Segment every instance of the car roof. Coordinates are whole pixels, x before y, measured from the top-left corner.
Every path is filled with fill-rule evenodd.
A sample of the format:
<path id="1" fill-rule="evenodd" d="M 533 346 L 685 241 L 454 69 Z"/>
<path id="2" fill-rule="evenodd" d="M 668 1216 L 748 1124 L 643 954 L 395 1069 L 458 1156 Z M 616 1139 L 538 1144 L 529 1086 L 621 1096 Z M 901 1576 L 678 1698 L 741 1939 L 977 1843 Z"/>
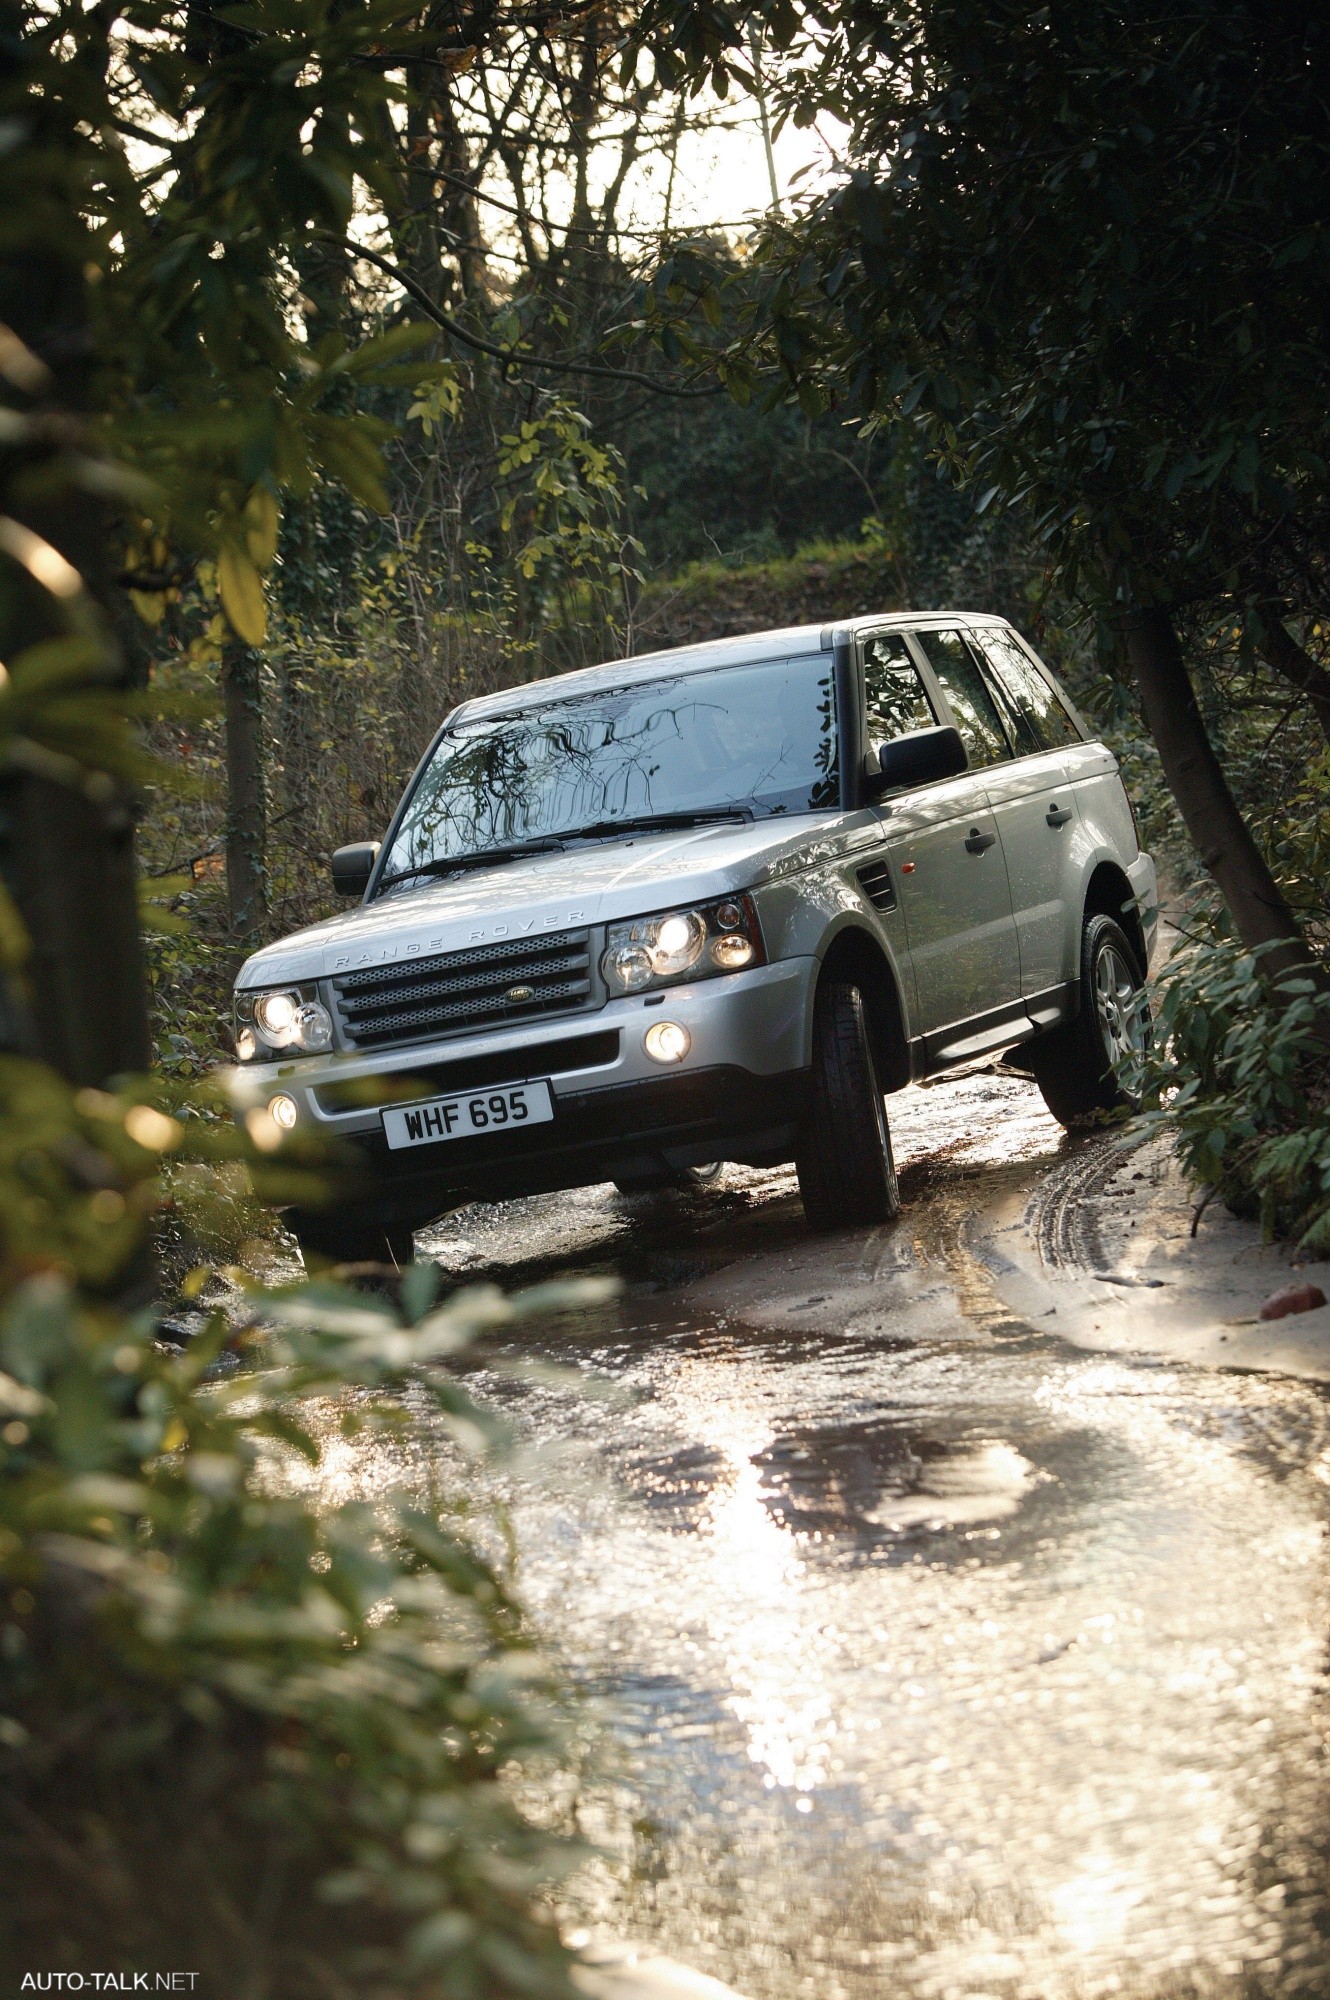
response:
<path id="1" fill-rule="evenodd" d="M 971 625 L 1002 626 L 1006 621 L 992 614 L 954 610 L 869 614 L 827 623 L 774 628 L 766 631 L 700 642 L 629 657 L 525 683 L 468 700 L 452 712 L 452 722 L 464 716 L 469 720 L 522 710 L 545 699 L 565 699 L 604 688 L 624 687 L 658 678 L 665 672 L 686 674 L 783 658 L 796 658 L 831 650 L 836 640 L 867 630 L 930 627 L 960 620 Z"/>

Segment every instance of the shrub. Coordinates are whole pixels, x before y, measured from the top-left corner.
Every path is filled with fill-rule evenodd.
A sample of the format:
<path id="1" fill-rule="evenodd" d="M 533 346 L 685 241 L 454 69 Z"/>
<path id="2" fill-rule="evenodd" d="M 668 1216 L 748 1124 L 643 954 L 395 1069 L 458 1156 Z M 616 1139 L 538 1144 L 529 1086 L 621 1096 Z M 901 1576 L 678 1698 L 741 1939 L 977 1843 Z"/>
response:
<path id="1" fill-rule="evenodd" d="M 110 1092 L 73 1093 L 39 1065 L 0 1059 L 0 1221 L 6 1249 L 0 1311 L 0 1959 L 7 1970 L 196 1971 L 204 1991 L 306 1996 L 568 1994 L 565 1954 L 540 1898 L 577 1852 L 523 1817 L 503 1781 L 505 1765 L 551 1751 L 556 1710 L 501 1564 L 481 1554 L 454 1486 L 422 1475 L 424 1491 L 327 1505 L 316 1475 L 330 1448 L 410 1440 L 420 1413 L 467 1451 L 493 1433 L 450 1367 L 491 1329 L 569 1298 L 548 1288 L 510 1300 L 478 1288 L 436 1304 L 434 1266 L 408 1271 L 398 1305 L 330 1283 L 248 1293 L 241 1314 L 216 1312 L 186 1352 L 155 1340 L 153 1315 L 108 1300 L 156 1197 L 161 1151 L 191 1149 L 189 1124 Z"/>
<path id="2" fill-rule="evenodd" d="M 1291 1236 L 1302 1250 L 1330 1255 L 1330 995 L 1316 993 L 1310 980 L 1286 980 L 1273 990 L 1253 958 L 1229 940 L 1198 939 L 1177 949 L 1157 985 L 1156 1041 L 1146 1065 L 1148 1120 L 1172 1131 L 1185 1172 L 1240 1214 L 1258 1215 L 1268 1236 Z"/>

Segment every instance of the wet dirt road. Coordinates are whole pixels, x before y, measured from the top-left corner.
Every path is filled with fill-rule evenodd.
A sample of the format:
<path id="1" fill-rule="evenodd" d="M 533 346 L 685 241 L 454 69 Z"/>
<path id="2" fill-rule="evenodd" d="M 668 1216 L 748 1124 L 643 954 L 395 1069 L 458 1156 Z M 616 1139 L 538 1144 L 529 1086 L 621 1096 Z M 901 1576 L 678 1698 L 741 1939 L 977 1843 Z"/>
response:
<path id="1" fill-rule="evenodd" d="M 654 1944 L 759 2000 L 846 1995 L 848 2000 L 1079 2000 L 1079 1996 L 1323 1995 L 1330 1991 L 1330 1784 L 1325 1752 L 1330 1421 L 1317 1386 L 1084 1354 L 1002 1312 L 966 1239 L 967 1220 L 998 1193 L 1036 1184 L 1068 1147 L 1024 1082 L 983 1075 L 892 1101 L 907 1212 L 897 1226 L 817 1242 L 805 1233 L 791 1174 L 738 1171 L 698 1195 L 623 1200 L 607 1188 L 458 1214 L 429 1244 L 449 1270 L 512 1284 L 553 1273 L 618 1270 L 627 1289 L 580 1335 L 550 1331 L 539 1351 L 616 1386 L 608 1400 L 552 1383 L 482 1379 L 531 1449 L 508 1479 L 526 1599 L 572 1676 L 597 1697 L 603 1732 L 576 1808 L 601 1857 L 578 1884 L 570 1923 Z"/>

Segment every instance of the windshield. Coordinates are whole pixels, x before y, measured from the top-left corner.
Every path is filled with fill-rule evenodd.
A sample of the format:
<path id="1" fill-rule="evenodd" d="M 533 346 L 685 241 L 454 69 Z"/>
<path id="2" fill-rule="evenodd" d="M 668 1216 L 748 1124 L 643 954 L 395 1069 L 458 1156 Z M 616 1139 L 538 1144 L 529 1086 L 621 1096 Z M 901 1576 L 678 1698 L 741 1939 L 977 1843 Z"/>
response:
<path id="1" fill-rule="evenodd" d="M 658 679 L 561 699 L 545 695 L 537 707 L 459 723 L 445 733 L 422 776 L 383 868 L 383 881 L 418 870 L 439 871 L 455 858 L 605 827 L 605 823 L 661 815 L 740 811 L 760 817 L 810 812 L 838 804 L 836 739 L 831 655 L 818 655 Z"/>

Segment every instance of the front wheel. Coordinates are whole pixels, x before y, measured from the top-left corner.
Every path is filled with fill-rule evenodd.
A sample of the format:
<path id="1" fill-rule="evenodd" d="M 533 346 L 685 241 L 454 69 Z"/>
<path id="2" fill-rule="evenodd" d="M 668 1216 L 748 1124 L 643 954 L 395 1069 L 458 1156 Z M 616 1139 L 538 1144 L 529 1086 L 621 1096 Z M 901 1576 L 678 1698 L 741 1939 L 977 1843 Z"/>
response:
<path id="1" fill-rule="evenodd" d="M 881 1086 L 876 1072 L 862 994 L 855 985 L 835 983 L 820 989 L 815 1006 L 811 1100 L 796 1152 L 796 1168 L 805 1213 L 810 1226 L 818 1231 L 882 1223 L 899 1214 L 900 1200 Z"/>
<path id="2" fill-rule="evenodd" d="M 1066 1127 L 1099 1113 L 1139 1106 L 1139 1097 L 1114 1067 L 1125 1058 L 1142 1059 L 1151 1044 L 1151 1023 L 1143 976 L 1134 950 L 1120 925 L 1105 915 L 1087 916 L 1082 932 L 1080 1010 L 1076 1019 L 1027 1045 L 1030 1065 L 1049 1112 Z"/>

